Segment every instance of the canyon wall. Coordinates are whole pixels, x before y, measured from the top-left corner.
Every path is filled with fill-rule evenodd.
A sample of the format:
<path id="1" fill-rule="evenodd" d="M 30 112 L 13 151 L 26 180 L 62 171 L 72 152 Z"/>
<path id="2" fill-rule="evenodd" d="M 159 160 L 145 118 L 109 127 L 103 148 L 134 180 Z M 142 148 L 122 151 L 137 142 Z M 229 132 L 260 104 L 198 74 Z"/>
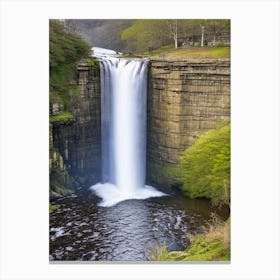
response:
<path id="1" fill-rule="evenodd" d="M 198 136 L 210 129 L 214 128 L 219 121 L 230 119 L 230 59 L 194 59 L 182 60 L 157 58 L 159 59 L 151 59 L 149 77 L 148 113 L 147 154 L 147 182 L 153 185 L 164 186 L 176 185 L 180 183 L 178 170 L 178 165 L 180 157 L 185 149 L 192 145 Z"/>
<path id="2" fill-rule="evenodd" d="M 199 135 L 216 126 L 217 122 L 230 119 L 230 59 L 206 59 L 170 60 L 162 58 L 154 59 L 150 61 L 148 97 L 147 162 L 147 183 L 155 186 L 168 187 L 179 184 L 178 164 L 180 157 L 185 149 L 192 145 Z M 74 119 L 66 122 L 52 122 L 52 140 L 56 158 L 61 155 L 60 163 L 78 185 L 87 187 L 101 180 L 101 122 L 100 105 L 101 101 L 100 84 L 100 70 L 82 63 L 77 67 L 77 81 L 81 97 L 72 99 L 70 109 Z"/>

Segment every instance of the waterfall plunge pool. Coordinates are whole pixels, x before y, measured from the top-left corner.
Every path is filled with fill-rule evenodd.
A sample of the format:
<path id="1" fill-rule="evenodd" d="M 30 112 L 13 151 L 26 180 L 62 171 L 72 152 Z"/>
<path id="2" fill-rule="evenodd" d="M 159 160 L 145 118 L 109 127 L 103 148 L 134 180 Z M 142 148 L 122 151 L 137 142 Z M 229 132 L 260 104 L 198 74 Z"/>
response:
<path id="1" fill-rule="evenodd" d="M 224 220 L 228 217 L 228 209 L 221 209 L 213 208 L 209 202 L 205 200 L 187 199 L 180 193 L 161 197 L 151 198 L 144 200 L 125 200 L 111 207 L 106 207 L 98 206 L 101 200 L 92 192 L 88 190 L 81 190 L 75 194 L 66 197 L 60 198 L 52 203 L 61 205 L 56 211 L 50 214 L 50 224 L 49 257 L 50 261 L 146 261 L 150 259 L 152 250 L 161 245 L 166 245 L 168 250 L 183 250 L 190 244 L 186 234 L 196 234 L 201 232 L 203 226 L 207 224 L 211 218 L 210 216 L 213 212 Z"/>

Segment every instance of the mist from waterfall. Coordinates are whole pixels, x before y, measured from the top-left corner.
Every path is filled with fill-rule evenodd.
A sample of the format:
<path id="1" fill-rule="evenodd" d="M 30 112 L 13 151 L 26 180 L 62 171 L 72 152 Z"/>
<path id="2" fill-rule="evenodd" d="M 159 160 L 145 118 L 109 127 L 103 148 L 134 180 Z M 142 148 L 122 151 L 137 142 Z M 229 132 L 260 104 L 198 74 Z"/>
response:
<path id="1" fill-rule="evenodd" d="M 99 58 L 100 62 L 101 76 L 101 119 L 102 141 L 102 182 L 90 187 L 98 196 L 102 198 L 101 206 L 112 206 L 123 200 L 132 199 L 145 199 L 151 197 L 157 197 L 165 195 L 152 187 L 145 185 L 146 173 L 146 134 L 147 112 L 147 80 L 148 60 L 144 59 L 127 59 L 110 56 L 103 56 Z"/>

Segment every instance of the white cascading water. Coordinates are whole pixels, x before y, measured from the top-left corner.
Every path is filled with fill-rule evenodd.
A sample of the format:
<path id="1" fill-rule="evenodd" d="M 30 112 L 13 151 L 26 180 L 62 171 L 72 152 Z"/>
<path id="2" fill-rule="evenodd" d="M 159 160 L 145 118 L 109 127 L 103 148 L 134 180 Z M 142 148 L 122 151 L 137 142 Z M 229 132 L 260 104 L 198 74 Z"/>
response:
<path id="1" fill-rule="evenodd" d="M 115 57 L 105 56 L 99 58 L 101 67 L 101 109 L 102 143 L 102 175 L 103 183 L 98 183 L 90 188 L 102 199 L 101 206 L 112 206 L 121 201 L 129 199 L 145 199 L 151 197 L 157 197 L 165 195 L 152 187 L 145 185 L 146 169 L 146 120 L 147 80 L 147 68 L 148 60 L 142 59 L 133 60 Z"/>

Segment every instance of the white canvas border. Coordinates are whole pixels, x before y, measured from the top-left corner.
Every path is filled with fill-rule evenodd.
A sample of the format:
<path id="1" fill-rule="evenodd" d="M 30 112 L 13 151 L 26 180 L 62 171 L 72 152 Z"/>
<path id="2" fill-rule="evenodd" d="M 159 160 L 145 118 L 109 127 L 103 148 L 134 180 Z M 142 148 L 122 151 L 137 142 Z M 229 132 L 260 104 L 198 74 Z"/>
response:
<path id="1" fill-rule="evenodd" d="M 259 1 L 90 1 L 17 1 L 9 0 L 1 2 L 1 162 L 1 208 L 0 279 L 70 279 L 214 279 L 280 279 L 279 262 L 279 88 L 279 2 L 267 0 Z M 202 264 L 168 265 L 134 264 L 50 265 L 48 261 L 48 76 L 48 18 L 169 18 L 231 18 L 232 22 L 232 207 L 232 255 L 231 264 Z"/>

